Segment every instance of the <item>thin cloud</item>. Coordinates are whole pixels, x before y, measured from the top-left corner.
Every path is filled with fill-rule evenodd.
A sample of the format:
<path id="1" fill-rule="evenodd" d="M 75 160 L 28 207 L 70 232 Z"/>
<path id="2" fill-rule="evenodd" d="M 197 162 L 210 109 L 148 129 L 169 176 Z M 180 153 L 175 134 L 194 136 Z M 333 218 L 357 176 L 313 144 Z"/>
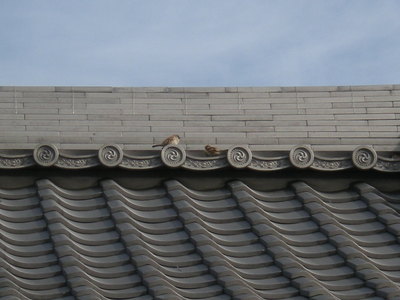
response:
<path id="1" fill-rule="evenodd" d="M 21 1 L 3 0 L 0 4 L 0 85 L 91 85 L 170 86 L 324 85 L 398 83 L 400 55 L 400 20 L 397 16 L 400 6 L 399 1 L 264 1 L 256 0 L 245 3 L 241 1 L 147 1 L 112 1 L 108 0 L 64 1 Z"/>

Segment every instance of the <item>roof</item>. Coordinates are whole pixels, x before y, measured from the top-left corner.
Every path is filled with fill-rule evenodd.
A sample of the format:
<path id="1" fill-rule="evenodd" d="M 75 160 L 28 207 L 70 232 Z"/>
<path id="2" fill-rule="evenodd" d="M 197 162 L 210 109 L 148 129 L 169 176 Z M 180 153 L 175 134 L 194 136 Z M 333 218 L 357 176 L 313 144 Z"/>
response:
<path id="1" fill-rule="evenodd" d="M 323 192 L 302 181 L 288 183 L 284 188 L 271 191 L 263 191 L 253 188 L 240 180 L 226 181 L 222 187 L 209 190 L 196 190 L 173 179 L 164 181 L 162 185 L 144 189 L 126 188 L 113 179 L 104 179 L 89 188 L 70 189 L 57 185 L 51 180 L 43 178 L 24 188 L 0 189 L 1 255 L 1 293 L 3 297 L 14 296 L 20 299 L 53 299 L 61 297 L 65 299 L 118 299 L 122 298 L 149 299 L 307 299 L 394 299 L 400 297 L 400 244 L 400 193 L 383 192 L 366 183 L 355 183 L 343 190 L 332 192 Z"/>
<path id="2" fill-rule="evenodd" d="M 181 143 L 186 150 L 202 150 L 207 143 L 227 149 L 236 144 L 247 145 L 254 151 L 290 151 L 295 145 L 310 144 L 317 151 L 352 151 L 360 145 L 370 145 L 377 151 L 399 151 L 400 85 L 384 85 L 309 87 L 186 87 L 182 88 L 164 87 L 64 87 L 46 86 L 42 87 L 8 86 L 0 87 L 0 149 L 33 149 L 39 144 L 53 144 L 60 149 L 97 150 L 105 144 L 120 144 L 126 150 L 148 150 L 152 144 L 158 143 L 171 134 L 179 134 L 182 138 Z"/>
<path id="3" fill-rule="evenodd" d="M 400 190 L 398 186 L 400 173 L 399 137 L 400 85 L 373 86 L 318 87 L 148 88 L 113 87 L 0 87 L 0 295 L 6 299 L 262 299 L 400 299 Z M 160 143 L 169 134 L 179 134 L 182 142 L 153 151 L 150 145 Z M 216 157 L 203 153 L 206 143 L 223 149 Z"/>
<path id="4" fill-rule="evenodd" d="M 360 146 L 351 151 L 321 151 L 315 152 L 310 145 L 296 145 L 289 151 L 252 151 L 248 145 L 234 145 L 217 155 L 208 155 L 203 151 L 186 151 L 182 145 L 168 145 L 163 147 L 161 151 L 157 150 L 135 151 L 123 150 L 123 146 L 114 144 L 104 145 L 98 150 L 74 150 L 60 150 L 53 144 L 40 144 L 33 150 L 9 150 L 0 152 L 0 169 L 18 169 L 36 166 L 79 170 L 101 166 L 106 167 L 116 167 L 135 171 L 140 170 L 158 169 L 163 167 L 178 168 L 195 171 L 208 171 L 228 168 L 245 169 L 264 172 L 276 171 L 290 168 L 309 169 L 320 171 L 340 171 L 348 169 L 375 170 L 383 172 L 400 172 L 400 156 L 395 155 L 391 152 L 376 152 L 372 146 Z"/>

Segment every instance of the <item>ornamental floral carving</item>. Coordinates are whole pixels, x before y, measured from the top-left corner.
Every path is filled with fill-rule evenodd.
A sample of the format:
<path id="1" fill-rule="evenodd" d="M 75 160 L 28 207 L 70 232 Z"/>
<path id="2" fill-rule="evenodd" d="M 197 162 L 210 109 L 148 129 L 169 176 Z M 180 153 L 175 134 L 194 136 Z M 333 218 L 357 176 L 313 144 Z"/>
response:
<path id="1" fill-rule="evenodd" d="M 253 158 L 249 167 L 249 168 L 263 171 L 283 169 L 289 167 L 289 163 L 287 159 L 276 159 L 266 160 L 255 158 L 253 156 Z"/>
<path id="2" fill-rule="evenodd" d="M 17 168 L 21 168 L 30 166 L 34 164 L 34 162 L 31 156 L 27 157 L 23 157 L 13 158 L 1 157 L 0 160 L 0 168 L 9 169 Z"/>
<path id="3" fill-rule="evenodd" d="M 297 146 L 295 147 L 290 151 L 289 158 L 292 165 L 298 168 L 307 168 L 312 165 L 312 164 L 314 160 L 314 153 L 312 149 L 309 145 L 300 145 L 302 146 Z"/>
<path id="4" fill-rule="evenodd" d="M 323 170 L 337 170 L 350 168 L 352 165 L 351 161 L 349 159 L 335 160 L 327 160 L 319 158 L 315 158 L 315 159 L 312 165 L 312 168 Z"/>
<path id="5" fill-rule="evenodd" d="M 54 165 L 57 161 L 59 156 L 59 152 L 57 148 L 53 145 L 40 145 L 35 148 L 33 155 L 33 157 L 36 163 L 41 166 L 48 167 Z"/>
<path id="6" fill-rule="evenodd" d="M 160 159 L 161 158 L 155 157 L 157 158 L 137 159 L 126 157 L 124 157 L 120 165 L 122 167 L 130 169 L 145 169 L 159 167 L 162 163 Z"/>
<path id="7" fill-rule="evenodd" d="M 250 149 L 246 146 L 233 146 L 228 150 L 227 155 L 227 159 L 230 165 L 235 168 L 244 168 L 251 164 L 252 157 L 252 153 Z"/>
<path id="8" fill-rule="evenodd" d="M 98 156 L 99 159 L 102 164 L 108 167 L 113 167 L 118 166 L 121 162 L 123 158 L 123 152 L 120 146 L 118 145 L 105 145 L 99 149 Z"/>
<path id="9" fill-rule="evenodd" d="M 65 168 L 70 169 L 75 169 L 86 168 L 94 166 L 98 164 L 98 160 L 94 157 L 86 158 L 76 158 L 60 157 L 56 164 L 57 167 Z"/>
<path id="10" fill-rule="evenodd" d="M 378 156 L 377 158 L 377 154 L 375 151 L 372 147 L 373 146 L 360 146 L 353 151 L 352 156 L 352 160 L 354 165 L 358 168 L 363 170 L 367 170 L 373 168 L 377 162 Z"/>
<path id="11" fill-rule="evenodd" d="M 161 154 L 161 159 L 165 165 L 172 168 L 176 168 L 182 166 L 186 159 L 186 153 L 182 146 L 178 145 L 167 145 L 162 149 Z"/>
<path id="12" fill-rule="evenodd" d="M 191 169 L 213 169 L 225 167 L 227 164 L 225 159 L 211 159 L 203 160 L 192 158 L 187 158 L 183 166 L 186 168 Z"/>
<path id="13" fill-rule="evenodd" d="M 396 172 L 400 171 L 400 162 L 398 161 L 389 161 L 378 159 L 378 160 L 374 168 L 381 171 L 388 172 Z"/>

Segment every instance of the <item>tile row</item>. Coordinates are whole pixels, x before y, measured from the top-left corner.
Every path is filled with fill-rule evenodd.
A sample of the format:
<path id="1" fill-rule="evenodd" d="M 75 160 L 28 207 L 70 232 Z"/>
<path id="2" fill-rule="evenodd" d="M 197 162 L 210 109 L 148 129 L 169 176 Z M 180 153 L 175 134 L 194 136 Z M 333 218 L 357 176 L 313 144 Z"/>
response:
<path id="1" fill-rule="evenodd" d="M 0 190 L 1 269 L 0 292 L 1 296 L 22 299 L 165 299 L 321 299 L 394 299 L 400 296 L 400 263 L 398 259 L 400 228 L 400 193 L 383 193 L 366 183 L 359 183 L 344 191 L 331 193 L 320 192 L 302 182 L 292 183 L 284 189 L 271 192 L 263 192 L 252 189 L 241 181 L 227 182 L 224 188 L 208 191 L 192 190 L 176 180 L 165 181 L 163 186 L 142 190 L 133 190 L 125 188 L 113 180 L 102 180 L 94 187 L 81 190 L 64 189 L 47 179 L 37 180 L 35 186 L 13 190 Z"/>

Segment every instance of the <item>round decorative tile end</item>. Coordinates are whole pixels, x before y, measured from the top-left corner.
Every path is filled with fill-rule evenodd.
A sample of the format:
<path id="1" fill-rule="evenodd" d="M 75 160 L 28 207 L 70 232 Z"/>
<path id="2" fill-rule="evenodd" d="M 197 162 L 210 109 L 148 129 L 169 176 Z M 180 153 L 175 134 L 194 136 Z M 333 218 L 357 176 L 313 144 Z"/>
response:
<path id="1" fill-rule="evenodd" d="M 105 145 L 100 148 L 98 153 L 98 157 L 101 163 L 105 166 L 110 167 L 114 167 L 119 165 L 122 161 L 123 157 L 123 153 L 122 148 L 118 145 Z"/>
<path id="2" fill-rule="evenodd" d="M 180 145 L 167 145 L 162 149 L 161 154 L 161 159 L 165 165 L 171 168 L 175 168 L 179 167 L 184 164 L 184 163 L 186 159 L 186 153 L 182 146 Z"/>
<path id="3" fill-rule="evenodd" d="M 43 145 L 38 145 L 34 150 L 33 157 L 36 163 L 41 166 L 45 167 L 49 167 L 53 165 L 57 162 L 59 156 L 59 152 L 56 146 L 51 144 L 41 144 Z"/>
<path id="4" fill-rule="evenodd" d="M 289 156 L 290 161 L 292 165 L 298 168 L 303 169 L 310 167 L 314 161 L 314 153 L 310 145 L 301 145 L 301 146 L 297 146 L 292 149 L 291 150 Z"/>
<path id="5" fill-rule="evenodd" d="M 240 169 L 243 168 L 247 167 L 251 162 L 252 158 L 252 153 L 248 146 L 236 145 L 237 146 L 233 146 L 228 150 L 227 155 L 227 159 L 229 163 L 232 167 Z"/>
<path id="6" fill-rule="evenodd" d="M 376 165 L 378 157 L 376 152 L 373 148 L 372 146 L 360 146 L 355 149 L 352 154 L 352 160 L 354 165 L 359 169 L 363 170 L 367 170 L 372 168 Z"/>

